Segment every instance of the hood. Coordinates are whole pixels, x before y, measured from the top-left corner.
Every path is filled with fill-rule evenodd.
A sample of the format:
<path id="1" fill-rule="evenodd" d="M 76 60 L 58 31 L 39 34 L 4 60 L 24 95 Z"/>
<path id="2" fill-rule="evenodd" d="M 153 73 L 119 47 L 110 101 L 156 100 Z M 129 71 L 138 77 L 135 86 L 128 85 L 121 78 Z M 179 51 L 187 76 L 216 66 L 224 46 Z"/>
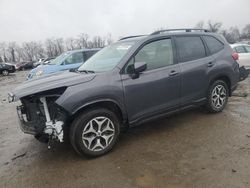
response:
<path id="1" fill-rule="evenodd" d="M 39 93 L 40 92 L 58 88 L 71 86 L 87 82 L 92 80 L 95 76 L 95 74 L 89 74 L 79 73 L 66 71 L 64 72 L 60 72 L 52 74 L 38 78 L 27 81 L 26 81 L 20 85 L 14 90 L 9 94 L 14 96 L 14 101 L 16 101 L 23 97 L 33 94 Z"/>
<path id="2" fill-rule="evenodd" d="M 45 74 L 52 73 L 58 71 L 58 65 L 52 65 L 48 64 L 46 65 L 40 64 L 39 66 L 31 70 L 30 73 L 34 74 L 39 71 L 43 71 Z"/>

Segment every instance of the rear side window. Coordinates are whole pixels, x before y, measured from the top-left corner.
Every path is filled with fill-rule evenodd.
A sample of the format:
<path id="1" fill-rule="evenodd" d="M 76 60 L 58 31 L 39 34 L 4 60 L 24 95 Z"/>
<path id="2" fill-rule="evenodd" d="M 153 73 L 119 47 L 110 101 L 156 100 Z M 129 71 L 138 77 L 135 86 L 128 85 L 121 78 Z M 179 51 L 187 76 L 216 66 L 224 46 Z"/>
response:
<path id="1" fill-rule="evenodd" d="M 234 48 L 234 52 L 235 51 L 238 53 L 246 53 L 245 48 L 242 46 L 238 46 Z"/>
<path id="2" fill-rule="evenodd" d="M 210 54 L 214 54 L 220 51 L 224 48 L 224 44 L 217 39 L 211 36 L 203 36 L 204 39 L 208 47 L 210 52 L 212 53 Z"/>
<path id="3" fill-rule="evenodd" d="M 245 48 L 248 54 L 249 52 L 250 54 L 250 46 L 245 46 Z"/>
<path id="4" fill-rule="evenodd" d="M 95 54 L 97 51 L 86 51 L 82 54 L 84 54 L 84 59 L 85 61 Z"/>
<path id="5" fill-rule="evenodd" d="M 179 59 L 180 62 L 183 62 L 195 60 L 206 57 L 205 48 L 203 43 L 200 37 L 192 36 L 187 36 L 185 37 L 176 37 L 176 43 L 178 51 Z"/>
<path id="6" fill-rule="evenodd" d="M 83 63 L 84 61 L 82 52 L 76 52 L 72 54 L 67 57 L 64 61 L 64 62 L 66 65 L 70 64 Z"/>

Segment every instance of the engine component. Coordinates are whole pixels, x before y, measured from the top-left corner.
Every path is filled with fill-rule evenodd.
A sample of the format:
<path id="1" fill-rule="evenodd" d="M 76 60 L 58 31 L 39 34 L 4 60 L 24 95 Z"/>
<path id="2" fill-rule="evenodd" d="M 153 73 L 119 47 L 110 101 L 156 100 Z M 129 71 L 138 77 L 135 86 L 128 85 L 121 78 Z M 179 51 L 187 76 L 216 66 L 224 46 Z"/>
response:
<path id="1" fill-rule="evenodd" d="M 61 142 L 63 142 L 63 128 L 64 122 L 62 121 L 53 120 L 53 122 L 51 119 L 48 107 L 47 102 L 45 97 L 41 97 L 40 100 L 43 103 L 44 111 L 46 119 L 46 127 L 44 129 L 44 133 L 47 134 L 53 138 L 55 138 L 59 140 Z"/>

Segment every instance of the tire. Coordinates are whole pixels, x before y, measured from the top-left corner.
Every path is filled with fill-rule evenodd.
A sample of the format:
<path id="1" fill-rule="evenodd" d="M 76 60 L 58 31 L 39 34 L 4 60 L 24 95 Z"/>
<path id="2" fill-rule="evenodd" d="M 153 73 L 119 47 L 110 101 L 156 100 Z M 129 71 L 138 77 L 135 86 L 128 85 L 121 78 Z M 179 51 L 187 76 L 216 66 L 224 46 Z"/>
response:
<path id="1" fill-rule="evenodd" d="M 228 85 L 222 80 L 217 80 L 212 84 L 210 86 L 208 92 L 206 108 L 209 112 L 213 113 L 217 113 L 222 111 L 225 107 L 228 101 L 229 92 Z"/>
<path id="2" fill-rule="evenodd" d="M 8 76 L 9 75 L 9 71 L 7 70 L 3 70 L 2 72 L 3 76 Z"/>
<path id="3" fill-rule="evenodd" d="M 120 133 L 120 122 L 116 115 L 111 111 L 107 109 L 103 108 L 95 108 L 84 112 L 77 117 L 73 122 L 70 128 L 69 138 L 72 145 L 76 152 L 83 156 L 87 156 L 94 157 L 100 156 L 108 152 L 113 148 L 117 141 Z"/>

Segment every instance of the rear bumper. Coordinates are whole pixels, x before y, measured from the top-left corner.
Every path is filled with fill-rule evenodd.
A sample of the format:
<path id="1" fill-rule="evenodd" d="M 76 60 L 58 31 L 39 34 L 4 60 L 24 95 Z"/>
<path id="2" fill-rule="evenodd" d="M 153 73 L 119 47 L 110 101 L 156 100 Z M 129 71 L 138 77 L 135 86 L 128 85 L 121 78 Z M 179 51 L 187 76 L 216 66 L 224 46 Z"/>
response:
<path id="1" fill-rule="evenodd" d="M 243 81 L 244 80 L 249 76 L 250 71 L 248 68 L 248 70 L 243 66 L 242 65 L 239 69 L 239 81 Z"/>

